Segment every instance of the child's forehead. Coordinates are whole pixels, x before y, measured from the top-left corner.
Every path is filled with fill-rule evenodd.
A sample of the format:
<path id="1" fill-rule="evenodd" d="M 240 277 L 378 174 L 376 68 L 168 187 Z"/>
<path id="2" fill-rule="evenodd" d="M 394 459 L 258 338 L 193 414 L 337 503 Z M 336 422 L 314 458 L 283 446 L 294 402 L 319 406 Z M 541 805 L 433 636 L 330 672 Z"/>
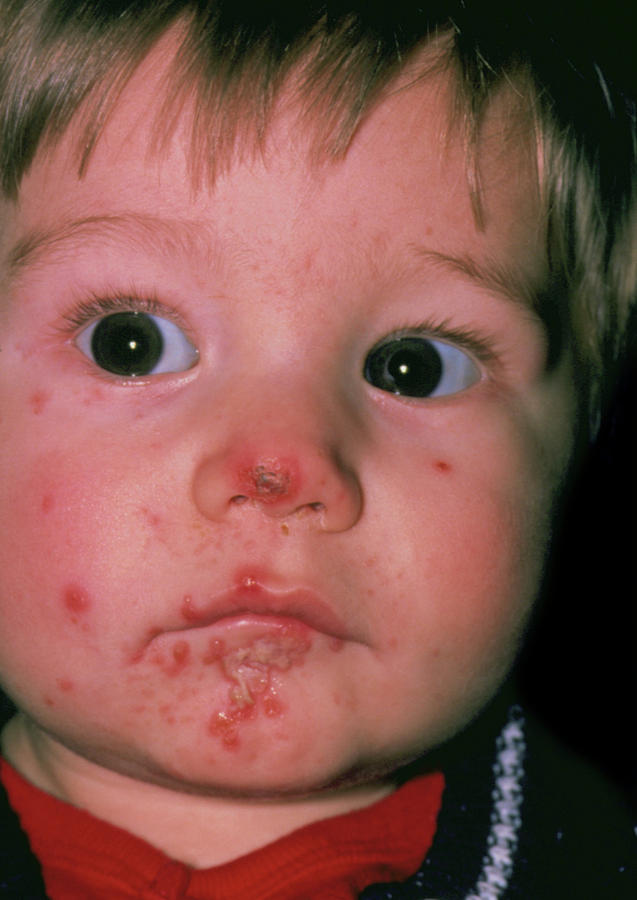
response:
<path id="1" fill-rule="evenodd" d="M 306 244 L 317 244 L 322 232 L 317 224 L 339 231 L 345 246 L 359 245 L 359 254 L 371 260 L 380 246 L 371 247 L 372 236 L 400 249 L 401 258 L 414 257 L 412 243 L 431 236 L 436 251 L 460 254 L 486 247 L 495 265 L 523 268 L 530 279 L 543 277 L 542 239 L 531 141 L 521 130 L 522 116 L 512 116 L 509 97 L 494 100 L 486 115 L 477 148 L 486 228 L 478 227 L 470 189 L 466 146 L 461 129 L 453 123 L 454 83 L 444 70 L 414 81 L 413 70 L 391 83 L 359 128 L 344 156 L 318 158 L 313 151 L 320 120 L 309 122 L 302 97 L 293 80 L 281 94 L 261 142 L 252 133 L 216 171 L 216 179 L 193 178 L 193 126 L 200 111 L 195 101 L 184 104 L 170 131 L 158 132 L 158 116 L 164 109 L 166 74 L 171 71 L 171 57 L 164 45 L 149 55 L 118 99 L 80 178 L 77 159 L 84 126 L 80 117 L 56 145 L 42 150 L 24 179 L 20 193 L 18 242 L 43 232 L 64 233 L 64 225 L 95 217 L 140 216 L 205 226 L 205 232 L 233 228 L 239 239 L 261 227 L 260 235 L 275 242 L 286 230 L 297 239 L 307 233 Z M 366 221 L 367 230 L 351 226 Z"/>
<path id="2" fill-rule="evenodd" d="M 184 152 L 195 187 L 214 185 L 215 176 L 228 170 L 236 162 L 277 159 L 286 148 L 293 145 L 297 162 L 302 158 L 314 172 L 347 155 L 361 134 L 376 131 L 376 142 L 382 130 L 389 129 L 392 143 L 404 147 L 407 142 L 429 154 L 437 152 L 453 160 L 461 152 L 468 171 L 473 156 L 484 164 L 494 159 L 498 168 L 508 159 L 520 169 L 520 153 L 535 155 L 529 102 L 520 92 L 505 88 L 495 93 L 477 130 L 463 99 L 447 36 L 423 43 L 398 73 L 390 77 L 365 109 L 352 133 L 343 141 L 344 125 L 350 111 L 328 91 L 308 84 L 307 63 L 301 60 L 280 83 L 273 86 L 271 104 L 260 108 L 250 103 L 250 79 L 240 75 L 238 90 L 229 91 L 212 77 L 205 93 L 194 74 L 183 76 L 180 30 L 171 28 L 141 61 L 121 90 L 113 89 L 110 80 L 93 90 L 61 136 L 45 142 L 35 160 L 71 169 L 87 166 L 95 152 L 109 153 L 115 166 L 120 158 L 130 163 L 142 146 L 148 162 L 167 153 Z M 86 147 L 95 136 L 96 145 L 86 157 Z M 414 154 L 407 154 L 403 163 L 407 165 Z"/>
<path id="3" fill-rule="evenodd" d="M 398 147 L 403 154 L 403 165 L 434 156 L 452 165 L 461 160 L 468 170 L 474 152 L 482 171 L 524 169 L 535 162 L 536 150 L 528 104 L 514 90 L 501 89 L 489 103 L 478 133 L 469 135 L 464 123 L 453 65 L 441 64 L 441 48 L 425 46 L 401 73 L 389 80 L 365 114 L 341 154 L 322 139 L 331 126 L 331 98 L 326 93 L 323 104 L 305 89 L 303 67 L 294 70 L 277 92 L 266 121 L 254 122 L 253 107 L 234 96 L 225 107 L 222 101 L 205 105 L 194 85 L 186 83 L 175 93 L 170 83 L 175 74 L 176 37 L 170 32 L 143 60 L 108 111 L 85 167 L 90 167 L 93 154 L 117 164 L 137 160 L 149 166 L 168 154 L 183 153 L 201 186 L 214 186 L 214 175 L 227 171 L 234 163 L 255 160 L 271 165 L 293 147 L 295 165 L 304 161 L 314 175 L 373 141 L 378 146 L 377 163 L 382 164 L 382 148 L 387 148 L 391 156 Z M 86 120 L 95 112 L 91 96 L 61 138 L 45 142 L 36 158 L 36 164 L 78 172 L 86 138 Z M 211 130 L 209 123 L 223 133 L 236 128 L 236 142 L 204 142 Z M 95 102 L 102 103 L 98 90 Z"/>

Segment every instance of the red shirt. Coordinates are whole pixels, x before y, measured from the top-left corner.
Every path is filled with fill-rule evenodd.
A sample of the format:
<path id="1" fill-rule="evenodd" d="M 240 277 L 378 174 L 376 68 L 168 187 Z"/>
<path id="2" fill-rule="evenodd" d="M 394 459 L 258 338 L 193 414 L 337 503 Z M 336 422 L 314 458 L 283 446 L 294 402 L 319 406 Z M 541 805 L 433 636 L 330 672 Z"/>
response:
<path id="1" fill-rule="evenodd" d="M 271 900 L 351 900 L 372 882 L 404 879 L 417 870 L 431 844 L 444 785 L 443 775 L 436 773 L 415 779 L 371 807 L 313 823 L 241 858 L 213 868 L 198 870 L 172 859 L 143 840 L 40 791 L 21 777 L 6 761 L 0 761 L 0 777 L 41 864 L 50 900 L 179 900 Z"/>

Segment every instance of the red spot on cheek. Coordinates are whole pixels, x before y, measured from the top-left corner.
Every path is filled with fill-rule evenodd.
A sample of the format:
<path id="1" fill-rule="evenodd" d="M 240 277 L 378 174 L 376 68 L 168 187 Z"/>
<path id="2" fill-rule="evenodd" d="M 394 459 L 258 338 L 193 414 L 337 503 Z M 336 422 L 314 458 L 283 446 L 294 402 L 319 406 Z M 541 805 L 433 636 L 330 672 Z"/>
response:
<path id="1" fill-rule="evenodd" d="M 152 528 L 157 529 L 162 525 L 162 519 L 160 515 L 154 512 L 147 507 L 141 507 L 140 512 L 144 518 Z"/>
<path id="2" fill-rule="evenodd" d="M 68 611 L 72 622 L 77 622 L 79 617 L 87 613 L 91 606 L 91 601 L 89 595 L 84 589 L 74 584 L 70 584 L 64 591 L 62 597 L 62 601 L 65 607 Z"/>
<path id="3" fill-rule="evenodd" d="M 39 415 L 42 413 L 50 398 L 48 394 L 45 391 L 39 390 L 32 393 L 29 397 L 29 402 L 34 415 Z"/>
<path id="4" fill-rule="evenodd" d="M 449 473 L 451 470 L 451 465 L 447 462 L 442 460 L 438 460 L 434 462 L 434 468 L 441 473 Z"/>
<path id="5" fill-rule="evenodd" d="M 73 682 L 68 679 L 63 678 L 57 680 L 57 685 L 62 692 L 68 693 L 73 691 L 74 687 Z"/>
<path id="6" fill-rule="evenodd" d="M 172 646 L 167 657 L 161 652 L 153 653 L 149 658 L 152 663 L 157 666 L 168 676 L 175 676 L 181 673 L 190 661 L 190 646 L 186 640 L 177 640 Z"/>
<path id="7" fill-rule="evenodd" d="M 85 612 L 90 608 L 91 602 L 88 595 L 84 589 L 75 585 L 72 585 L 64 591 L 64 604 L 70 612 Z"/>
<path id="8" fill-rule="evenodd" d="M 184 666 L 188 661 L 190 653 L 190 646 L 186 641 L 180 640 L 173 645 L 172 652 L 173 659 L 176 665 L 180 667 Z"/>
<path id="9" fill-rule="evenodd" d="M 47 494 L 42 497 L 41 504 L 41 508 L 42 512 L 46 515 L 51 512 L 55 505 L 55 497 L 51 494 Z"/>

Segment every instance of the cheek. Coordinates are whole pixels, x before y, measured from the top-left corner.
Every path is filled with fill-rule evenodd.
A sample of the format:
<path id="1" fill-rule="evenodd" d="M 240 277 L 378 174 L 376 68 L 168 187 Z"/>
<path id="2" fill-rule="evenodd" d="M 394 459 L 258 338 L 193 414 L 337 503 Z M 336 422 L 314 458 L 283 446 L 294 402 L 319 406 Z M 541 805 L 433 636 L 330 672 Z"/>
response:
<path id="1" fill-rule="evenodd" d="M 0 450 L 0 481 L 4 486 L 0 499 L 0 520 L 11 525 L 3 529 L 0 541 L 0 607 L 4 629 L 0 638 L 0 663 L 6 668 L 10 661 L 30 664 L 44 671 L 52 659 L 63 658 L 70 645 L 75 648 L 94 639 L 92 632 L 96 605 L 92 596 L 97 579 L 92 575 L 86 582 L 87 561 L 91 559 L 91 544 L 95 539 L 96 524 L 109 508 L 105 503 L 108 486 L 94 476 L 100 469 L 100 460 L 93 455 L 88 466 L 86 454 L 54 451 L 39 453 L 26 442 L 24 447 L 14 446 Z"/>
<path id="2" fill-rule="evenodd" d="M 481 503 L 477 500 L 463 504 L 440 525 L 440 543 L 431 557 L 431 566 L 438 572 L 437 589 L 443 602 L 436 612 L 436 625 L 438 633 L 445 636 L 440 648 L 460 669 L 464 666 L 488 673 L 506 666 L 516 649 L 535 597 L 541 569 L 543 553 L 534 536 L 527 532 L 527 520 L 503 498 L 484 498 Z"/>
<path id="3" fill-rule="evenodd" d="M 368 607 L 378 642 L 375 649 L 383 663 L 381 677 L 376 685 L 370 677 L 370 720 L 382 696 L 383 707 L 393 711 L 384 733 L 389 744 L 401 732 L 418 746 L 421 741 L 438 742 L 472 717 L 502 683 L 515 657 L 537 592 L 544 558 L 546 514 L 549 504 L 531 455 L 511 441 L 476 448 L 480 452 L 475 456 L 465 447 L 412 455 L 410 464 L 396 465 L 392 485 L 384 486 L 382 528 L 375 541 L 375 554 L 369 541 L 362 558 L 375 560 L 370 570 L 373 592 Z"/>
<path id="4" fill-rule="evenodd" d="M 86 532 L 94 505 L 99 504 L 99 490 L 102 486 L 86 470 L 86 466 L 72 454 L 49 452 L 34 455 L 27 450 L 21 457 L 10 460 L 4 457 L 0 466 L 0 475 L 7 486 L 0 501 L 3 521 L 11 522 L 11 530 L 2 537 L 1 551 L 8 561 L 14 553 L 25 554 L 30 560 L 41 558 L 44 552 L 48 568 L 55 567 L 61 555 L 67 559 L 75 554 L 81 555 L 82 534 Z M 97 460 L 92 467 L 94 472 L 100 471 Z M 35 567 L 22 567 L 23 575 Z M 46 573 L 40 568 L 36 576 L 41 577 Z M 95 489 L 95 497 L 90 496 Z M 9 565 L 12 570 L 18 567 Z"/>
<path id="5" fill-rule="evenodd" d="M 457 667 L 472 665 L 488 669 L 492 660 L 508 657 L 516 647 L 539 586 L 549 530 L 549 515 L 554 486 L 548 483 L 540 452 L 513 413 L 499 417 L 483 415 L 482 428 L 442 429 L 423 450 L 396 463 L 391 492 L 384 495 L 384 534 L 393 534 L 392 542 L 385 541 L 383 559 L 385 590 L 391 590 L 393 599 L 384 605 L 390 634 L 396 639 L 410 633 L 414 635 L 414 653 L 423 643 L 442 659 L 455 657 Z"/>

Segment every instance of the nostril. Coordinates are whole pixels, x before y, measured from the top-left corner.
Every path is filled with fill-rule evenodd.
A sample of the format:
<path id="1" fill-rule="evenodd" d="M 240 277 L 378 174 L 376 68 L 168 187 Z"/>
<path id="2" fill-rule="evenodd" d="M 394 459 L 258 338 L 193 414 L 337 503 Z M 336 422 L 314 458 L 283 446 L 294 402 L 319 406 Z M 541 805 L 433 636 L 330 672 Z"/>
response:
<path id="1" fill-rule="evenodd" d="M 200 512 L 211 520 L 220 521 L 232 510 L 238 513 L 240 507 L 254 507 L 275 519 L 303 518 L 325 532 L 345 531 L 358 521 L 362 508 L 361 487 L 355 474 L 341 463 L 334 453 L 297 441 L 291 452 L 284 455 L 257 453 L 248 445 L 242 450 L 212 454 L 201 463 L 196 472 L 193 482 L 193 499 Z"/>

